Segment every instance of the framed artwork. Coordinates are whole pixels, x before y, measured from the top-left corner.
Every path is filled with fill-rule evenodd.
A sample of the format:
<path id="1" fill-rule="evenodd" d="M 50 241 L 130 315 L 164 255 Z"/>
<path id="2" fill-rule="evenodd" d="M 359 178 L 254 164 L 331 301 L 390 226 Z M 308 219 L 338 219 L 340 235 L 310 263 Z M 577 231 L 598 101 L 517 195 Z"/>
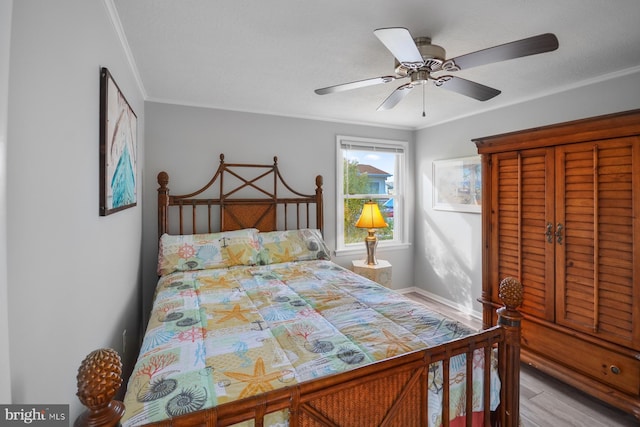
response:
<path id="1" fill-rule="evenodd" d="M 433 208 L 439 210 L 480 213 L 482 201 L 481 168 L 481 163 L 480 156 L 468 157 L 444 160 L 438 160 L 433 162 Z"/>
<path id="2" fill-rule="evenodd" d="M 105 216 L 124 209 L 135 206 L 137 201 L 137 117 L 113 78 L 108 69 L 103 67 L 100 73 L 100 192 L 100 215 Z"/>

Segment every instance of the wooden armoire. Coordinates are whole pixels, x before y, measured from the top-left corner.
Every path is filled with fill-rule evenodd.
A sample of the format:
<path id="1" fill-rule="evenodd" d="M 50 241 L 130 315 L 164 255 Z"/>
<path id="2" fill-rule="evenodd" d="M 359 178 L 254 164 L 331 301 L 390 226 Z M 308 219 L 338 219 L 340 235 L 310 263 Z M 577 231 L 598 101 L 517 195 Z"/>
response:
<path id="1" fill-rule="evenodd" d="M 482 157 L 483 219 L 483 321 L 485 328 L 496 324 L 495 309 L 499 304 L 497 284 L 507 276 L 518 278 L 524 286 L 522 341 L 521 360 L 614 406 L 640 417 L 640 110 L 631 111 L 489 137 L 473 139 Z"/>

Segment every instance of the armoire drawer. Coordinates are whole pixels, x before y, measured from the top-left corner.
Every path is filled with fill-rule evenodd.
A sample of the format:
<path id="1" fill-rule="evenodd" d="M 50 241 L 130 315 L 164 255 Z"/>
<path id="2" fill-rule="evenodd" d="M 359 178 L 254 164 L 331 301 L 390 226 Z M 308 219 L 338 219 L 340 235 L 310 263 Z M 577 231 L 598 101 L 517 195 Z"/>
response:
<path id="1" fill-rule="evenodd" d="M 556 361 L 619 390 L 632 395 L 640 395 L 640 360 L 591 343 L 570 335 L 534 322 L 524 321 L 522 328 L 522 346 L 529 350 L 543 355 L 547 358 Z"/>

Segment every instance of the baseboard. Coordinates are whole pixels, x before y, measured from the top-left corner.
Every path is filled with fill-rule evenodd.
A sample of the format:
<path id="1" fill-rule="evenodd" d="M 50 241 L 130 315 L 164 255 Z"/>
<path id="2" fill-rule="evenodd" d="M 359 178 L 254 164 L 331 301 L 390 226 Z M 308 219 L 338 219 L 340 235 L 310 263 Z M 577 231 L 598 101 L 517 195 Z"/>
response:
<path id="1" fill-rule="evenodd" d="M 417 293 L 424 297 L 435 301 L 462 313 L 468 315 L 478 321 L 482 322 L 482 313 L 471 309 L 460 304 L 432 293 L 421 288 L 415 287 L 410 287 L 398 289 L 394 289 L 398 292 L 402 294 L 413 292 Z"/>

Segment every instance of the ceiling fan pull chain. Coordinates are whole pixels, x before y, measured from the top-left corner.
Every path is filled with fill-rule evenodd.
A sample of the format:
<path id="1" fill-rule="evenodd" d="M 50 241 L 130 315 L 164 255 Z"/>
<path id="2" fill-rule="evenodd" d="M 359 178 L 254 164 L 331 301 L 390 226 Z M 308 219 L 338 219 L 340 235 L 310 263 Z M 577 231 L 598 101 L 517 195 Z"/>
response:
<path id="1" fill-rule="evenodd" d="M 422 116 L 422 117 L 426 117 L 425 108 L 425 84 L 422 84 L 423 109 Z"/>

